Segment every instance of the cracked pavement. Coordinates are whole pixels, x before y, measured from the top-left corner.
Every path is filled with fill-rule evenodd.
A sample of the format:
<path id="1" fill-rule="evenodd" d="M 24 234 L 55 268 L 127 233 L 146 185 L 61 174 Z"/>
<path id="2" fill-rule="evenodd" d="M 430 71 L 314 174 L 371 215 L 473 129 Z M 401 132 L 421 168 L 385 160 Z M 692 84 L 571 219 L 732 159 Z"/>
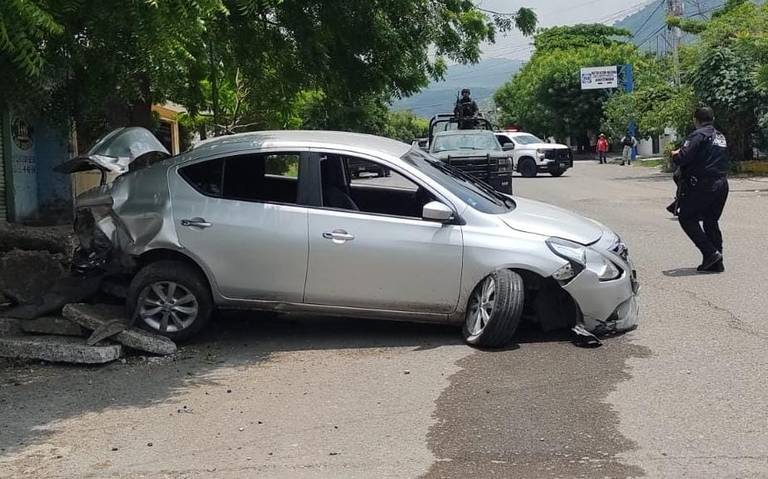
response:
<path id="1" fill-rule="evenodd" d="M 733 180 L 724 219 L 726 274 L 697 276 L 693 270 L 701 258 L 664 209 L 674 191 L 671 178 L 652 169 L 580 162 L 563 177 L 514 178 L 516 193 L 583 213 L 615 228 L 629 245 L 641 282 L 641 325 L 635 332 L 606 340 L 600 349 L 576 349 L 565 335 L 521 331 L 515 344 L 501 351 L 480 351 L 461 344 L 458 330 L 449 327 L 336 319 L 278 319 L 252 314 L 225 315 L 205 336 L 185 347 L 174 359 L 130 360 L 89 368 L 31 363 L 0 362 L 0 477 L 63 478 L 313 478 L 400 477 L 454 478 L 479 477 L 562 478 L 764 478 L 768 477 L 768 331 L 765 287 L 768 193 L 765 180 Z"/>

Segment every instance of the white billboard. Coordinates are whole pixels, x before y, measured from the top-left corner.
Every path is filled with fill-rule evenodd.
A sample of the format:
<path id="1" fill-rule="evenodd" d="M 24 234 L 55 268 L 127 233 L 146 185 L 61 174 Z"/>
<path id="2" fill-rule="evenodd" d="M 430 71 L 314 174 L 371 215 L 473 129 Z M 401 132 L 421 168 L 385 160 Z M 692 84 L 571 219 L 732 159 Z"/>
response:
<path id="1" fill-rule="evenodd" d="M 595 67 L 581 68 L 581 90 L 617 88 L 618 86 L 618 72 L 616 66 L 605 66 L 603 67 Z"/>

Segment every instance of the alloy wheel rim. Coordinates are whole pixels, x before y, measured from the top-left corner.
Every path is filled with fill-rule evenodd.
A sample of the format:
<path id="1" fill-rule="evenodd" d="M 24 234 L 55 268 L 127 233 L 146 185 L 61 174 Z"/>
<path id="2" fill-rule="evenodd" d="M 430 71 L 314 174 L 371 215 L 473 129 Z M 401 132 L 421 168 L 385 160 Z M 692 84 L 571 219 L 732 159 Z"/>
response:
<path id="1" fill-rule="evenodd" d="M 187 287 L 172 281 L 160 281 L 151 284 L 144 288 L 139 299 L 139 305 L 138 316 L 151 328 L 162 333 L 169 332 L 179 332 L 189 327 L 196 320 L 199 310 L 199 304 L 194 294 Z"/>
<path id="2" fill-rule="evenodd" d="M 475 336 L 479 334 L 484 330 L 491 318 L 495 307 L 495 293 L 496 287 L 494 279 L 489 276 L 483 282 L 473 293 L 472 299 L 468 314 L 469 324 L 469 330 L 471 335 Z"/>

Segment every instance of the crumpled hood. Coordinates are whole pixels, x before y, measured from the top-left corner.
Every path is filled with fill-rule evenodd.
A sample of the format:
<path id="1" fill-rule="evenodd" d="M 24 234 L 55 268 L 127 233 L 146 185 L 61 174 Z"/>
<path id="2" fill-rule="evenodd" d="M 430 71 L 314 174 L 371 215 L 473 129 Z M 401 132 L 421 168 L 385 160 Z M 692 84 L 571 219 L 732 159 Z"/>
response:
<path id="1" fill-rule="evenodd" d="M 61 173 L 69 174 L 83 171 L 98 170 L 120 174 L 126 173 L 133 162 L 142 163 L 141 159 L 148 163 L 169 157 L 169 152 L 152 133 L 142 127 L 123 127 L 112 131 L 103 137 L 84 155 L 58 165 L 55 170 Z"/>
<path id="2" fill-rule="evenodd" d="M 513 197 L 517 207 L 511 212 L 500 216 L 501 220 L 512 228 L 520 231 L 565 239 L 586 245 L 592 244 L 600 239 L 606 228 L 598 222 L 561 208 L 539 202 L 518 197 Z"/>

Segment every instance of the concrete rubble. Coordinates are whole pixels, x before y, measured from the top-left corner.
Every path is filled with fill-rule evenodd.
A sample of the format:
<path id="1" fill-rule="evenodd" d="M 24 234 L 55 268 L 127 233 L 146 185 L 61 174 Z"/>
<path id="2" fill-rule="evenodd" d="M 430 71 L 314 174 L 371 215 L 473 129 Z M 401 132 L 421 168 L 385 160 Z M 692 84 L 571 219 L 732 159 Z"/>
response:
<path id="1" fill-rule="evenodd" d="M 0 337 L 0 356 L 5 357 L 23 359 L 33 359 L 54 362 L 61 362 L 87 364 L 101 364 L 113 361 L 120 358 L 122 349 L 120 344 L 107 344 L 103 343 L 93 346 L 86 345 L 84 338 L 61 336 L 41 335 L 39 336 L 8 336 Z"/>
<path id="2" fill-rule="evenodd" d="M 14 336 L 19 335 L 23 333 L 18 320 L 9 318 L 0 318 L 0 337 L 10 336 Z"/>
<path id="3" fill-rule="evenodd" d="M 20 328 L 24 333 L 34 334 L 57 335 L 83 337 L 87 336 L 87 332 L 80 326 L 67 319 L 58 317 L 42 317 L 34 319 L 19 321 Z"/>
<path id="4" fill-rule="evenodd" d="M 84 304 L 85 301 L 99 301 L 102 296 L 125 299 L 126 288 L 122 278 L 109 276 L 105 270 L 69 273 L 75 243 L 71 228 L 40 228 L 0 223 L 0 357 L 89 364 L 100 364 L 119 359 L 125 347 L 157 355 L 170 355 L 177 351 L 175 343 L 170 339 L 130 327 L 123 307 L 117 306 Z"/>
<path id="5" fill-rule="evenodd" d="M 128 323 L 124 308 L 119 306 L 101 305 L 94 305 L 79 303 L 66 305 L 63 309 L 63 316 L 89 330 L 94 331 L 103 326 L 106 322 L 117 319 Z M 160 355 L 174 354 L 177 349 L 175 343 L 168 338 L 130 327 L 110 338 L 130 348 Z"/>
<path id="6" fill-rule="evenodd" d="M 26 251 L 17 249 L 0 255 L 0 291 L 15 304 L 32 304 L 41 300 L 45 292 L 52 288 L 65 273 L 65 256 L 61 254 L 52 254 L 46 251 Z"/>
<path id="7" fill-rule="evenodd" d="M 74 248 L 75 241 L 71 226 L 45 227 L 33 227 L 7 223 L 0 220 L 0 254 L 16 249 L 31 251 L 46 251 L 52 254 L 63 254 L 66 258 L 70 257 Z"/>

